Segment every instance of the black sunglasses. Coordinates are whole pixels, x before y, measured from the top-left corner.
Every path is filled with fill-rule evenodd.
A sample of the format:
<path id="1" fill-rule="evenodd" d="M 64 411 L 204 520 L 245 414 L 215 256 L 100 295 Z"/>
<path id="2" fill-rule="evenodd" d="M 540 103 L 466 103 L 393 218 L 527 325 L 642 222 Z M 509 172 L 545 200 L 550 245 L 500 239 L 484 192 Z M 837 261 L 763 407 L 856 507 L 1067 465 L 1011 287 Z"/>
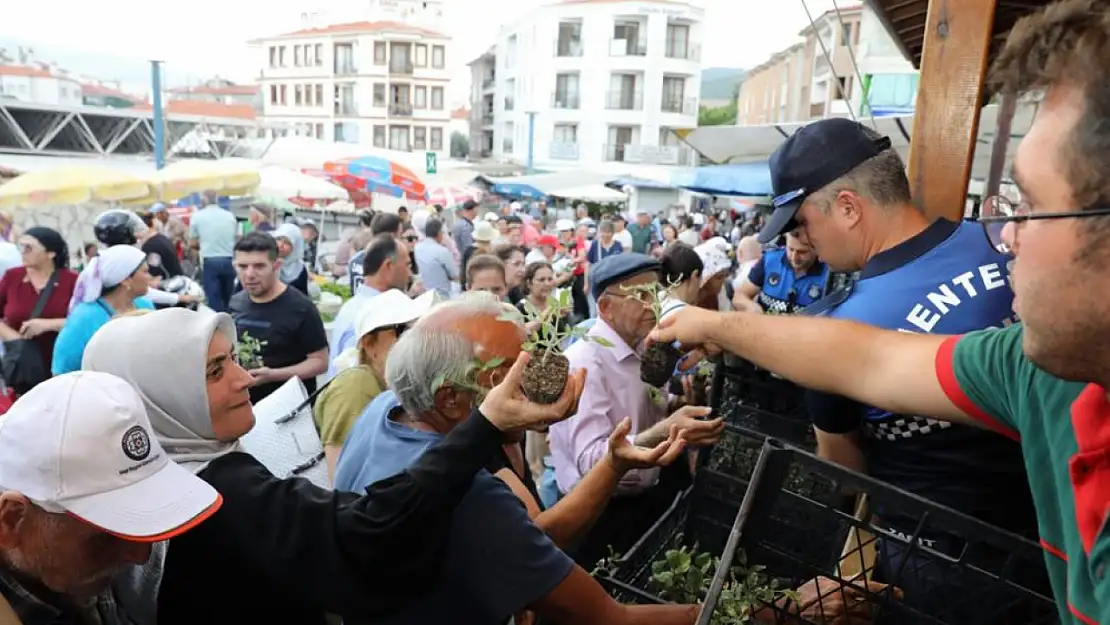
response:
<path id="1" fill-rule="evenodd" d="M 418 240 L 418 236 L 412 235 L 408 236 L 404 236 L 404 240 L 408 242 L 417 242 Z"/>

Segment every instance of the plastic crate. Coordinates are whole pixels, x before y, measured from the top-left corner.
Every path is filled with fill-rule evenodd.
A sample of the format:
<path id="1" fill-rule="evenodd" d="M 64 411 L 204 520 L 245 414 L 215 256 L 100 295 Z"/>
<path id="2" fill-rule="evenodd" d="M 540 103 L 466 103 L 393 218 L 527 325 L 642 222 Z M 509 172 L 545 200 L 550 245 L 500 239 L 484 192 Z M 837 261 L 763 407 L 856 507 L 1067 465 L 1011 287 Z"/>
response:
<path id="1" fill-rule="evenodd" d="M 726 353 L 714 371 L 714 387 L 720 391 L 711 395 L 717 407 L 726 402 L 779 415 L 793 417 L 803 420 L 808 420 L 805 404 L 805 390 L 794 383 L 757 367 L 750 362 Z"/>
<path id="2" fill-rule="evenodd" d="M 905 593 L 900 601 L 887 592 L 869 597 L 876 607 L 876 623 L 896 625 L 1043 625 L 1057 622 L 1058 613 L 1049 588 L 1041 549 L 1034 543 L 884 483 L 823 461 L 809 453 L 768 440 L 764 445 L 741 510 L 737 515 L 722 560 L 722 570 L 731 563 L 737 550 L 743 549 L 749 562 L 767 566 L 767 573 L 792 587 L 818 576 L 833 578 L 840 586 L 853 585 L 862 577 L 895 585 Z M 865 514 L 855 515 L 791 489 L 792 481 L 804 473 L 824 476 L 826 480 L 867 495 L 871 506 L 896 511 L 917 521 L 910 536 L 898 536 L 876 526 Z M 833 567 L 810 546 L 798 541 L 803 536 L 824 541 L 839 554 Z M 715 607 L 725 578 L 719 570 L 704 604 Z M 711 610 L 704 610 L 698 625 L 708 625 Z M 855 541 L 845 541 L 850 532 Z M 798 623 L 785 618 L 781 622 Z"/>

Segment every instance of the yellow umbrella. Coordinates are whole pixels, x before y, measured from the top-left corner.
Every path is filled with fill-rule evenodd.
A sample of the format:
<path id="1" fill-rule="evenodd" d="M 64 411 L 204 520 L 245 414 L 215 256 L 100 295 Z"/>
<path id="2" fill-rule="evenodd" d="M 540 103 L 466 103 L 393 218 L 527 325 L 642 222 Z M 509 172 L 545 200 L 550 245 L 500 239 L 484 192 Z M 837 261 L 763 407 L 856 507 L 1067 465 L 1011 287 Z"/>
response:
<path id="1" fill-rule="evenodd" d="M 260 176 L 256 167 L 232 162 L 196 160 L 176 162 L 156 172 L 150 179 L 151 184 L 162 201 L 173 201 L 192 194 L 212 190 L 222 195 L 235 196 L 248 195 L 260 184 Z"/>
<path id="2" fill-rule="evenodd" d="M 94 202 L 109 202 L 140 203 L 153 201 L 153 190 L 147 181 L 123 171 L 101 166 L 88 165 L 66 166 L 24 174 L 0 186 L 0 208 L 12 208 L 24 206 L 60 206 Z"/>

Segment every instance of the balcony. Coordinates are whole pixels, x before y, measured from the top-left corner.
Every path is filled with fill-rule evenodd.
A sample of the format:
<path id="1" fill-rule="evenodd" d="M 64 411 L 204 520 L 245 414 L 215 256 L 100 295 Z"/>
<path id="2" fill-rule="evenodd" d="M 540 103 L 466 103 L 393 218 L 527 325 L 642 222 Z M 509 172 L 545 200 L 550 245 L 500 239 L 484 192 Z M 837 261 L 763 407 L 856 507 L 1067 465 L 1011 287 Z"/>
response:
<path id="1" fill-rule="evenodd" d="M 691 98 L 673 97 L 664 93 L 661 103 L 661 111 L 667 113 L 672 113 L 686 115 L 697 115 L 697 102 L 696 98 Z"/>
<path id="2" fill-rule="evenodd" d="M 665 54 L 666 58 L 685 60 L 696 62 L 700 62 L 700 46 L 696 44 L 688 44 L 683 45 L 677 42 L 668 41 L 665 50 Z"/>
<path id="3" fill-rule="evenodd" d="M 553 93 L 552 102 L 552 107 L 555 109 L 576 110 L 580 108 L 580 98 L 578 92 L 557 92 Z"/>
<path id="4" fill-rule="evenodd" d="M 577 143 L 565 142 L 552 142 L 549 147 L 549 158 L 553 159 L 568 160 L 577 160 L 579 157 L 579 147 Z"/>
<path id="5" fill-rule="evenodd" d="M 626 56 L 643 57 L 647 55 L 647 40 L 641 40 L 611 39 L 609 46 L 611 56 Z"/>
<path id="6" fill-rule="evenodd" d="M 507 137 L 503 139 L 502 148 L 502 153 L 507 154 L 513 154 L 513 140 Z"/>
<path id="7" fill-rule="evenodd" d="M 413 113 L 413 106 L 408 103 L 391 103 L 388 108 L 388 114 L 392 117 L 412 117 Z"/>
<path id="8" fill-rule="evenodd" d="M 481 116 L 481 120 L 484 125 L 490 125 L 494 123 L 494 115 L 493 111 L 484 111 Z"/>
<path id="9" fill-rule="evenodd" d="M 697 166 L 696 154 L 693 149 L 686 146 L 668 146 L 646 145 L 635 143 L 625 144 L 608 144 L 604 146 L 605 161 L 639 164 L 681 166 Z"/>
<path id="10" fill-rule="evenodd" d="M 356 75 L 358 72 L 353 62 L 336 60 L 334 67 L 334 73 L 338 76 L 349 76 Z"/>
<path id="11" fill-rule="evenodd" d="M 514 111 L 514 100 L 511 96 L 504 98 L 504 111 Z"/>
<path id="12" fill-rule="evenodd" d="M 334 115 L 340 117 L 358 117 L 358 108 L 357 103 L 350 101 L 337 101 L 334 105 Z"/>
<path id="13" fill-rule="evenodd" d="M 482 80 L 481 87 L 483 90 L 487 90 L 493 88 L 496 80 L 495 76 L 489 76 Z"/>
<path id="14" fill-rule="evenodd" d="M 411 76 L 414 72 L 414 66 L 412 62 L 407 60 L 403 60 L 401 61 L 391 61 L 389 65 L 389 74 L 394 75 L 402 75 Z"/>
<path id="15" fill-rule="evenodd" d="M 573 57 L 583 57 L 583 45 L 580 38 L 560 38 L 555 43 L 555 56 L 564 58 Z"/>
<path id="16" fill-rule="evenodd" d="M 639 111 L 643 109 L 643 101 L 642 92 L 636 91 L 612 91 L 606 93 L 606 108 L 610 110 L 616 110 Z"/>

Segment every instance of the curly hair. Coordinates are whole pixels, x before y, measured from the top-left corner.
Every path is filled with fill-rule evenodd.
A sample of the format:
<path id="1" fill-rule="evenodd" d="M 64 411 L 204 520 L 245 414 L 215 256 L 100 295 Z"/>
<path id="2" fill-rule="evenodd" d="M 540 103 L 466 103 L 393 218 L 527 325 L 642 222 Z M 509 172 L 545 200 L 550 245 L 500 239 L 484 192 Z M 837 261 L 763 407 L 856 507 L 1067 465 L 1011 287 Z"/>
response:
<path id="1" fill-rule="evenodd" d="M 1045 91 L 1055 87 L 1071 87 L 1081 92 L 1084 100 L 1084 113 L 1073 129 L 1070 138 L 1060 155 L 1075 204 L 1083 210 L 1110 201 L 1110 106 L 1110 11 L 1105 0 L 1062 0 L 1020 19 L 1012 29 L 990 72 L 990 86 L 1001 93 L 1019 96 Z M 1094 230 L 1110 233 L 1110 219 L 1092 218 Z"/>

